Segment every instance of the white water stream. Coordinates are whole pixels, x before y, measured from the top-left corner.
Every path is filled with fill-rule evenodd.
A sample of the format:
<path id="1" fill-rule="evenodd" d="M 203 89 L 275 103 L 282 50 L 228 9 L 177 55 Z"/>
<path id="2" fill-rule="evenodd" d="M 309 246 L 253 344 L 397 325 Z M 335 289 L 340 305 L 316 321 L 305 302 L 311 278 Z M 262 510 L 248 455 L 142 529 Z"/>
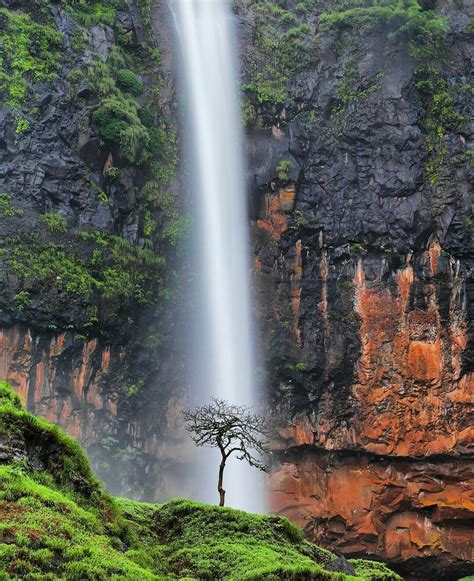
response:
<path id="1" fill-rule="evenodd" d="M 194 199 L 195 253 L 198 279 L 193 290 L 199 295 L 199 322 L 193 347 L 193 387 L 197 391 L 196 403 L 207 403 L 212 396 L 234 403 L 256 407 L 260 402 L 255 376 L 254 335 L 252 321 L 249 264 L 249 241 L 238 86 L 237 51 L 230 4 L 224 0 L 169 0 L 175 21 L 181 52 L 181 66 L 185 112 L 184 138 L 188 140 L 189 164 L 188 194 Z M 256 469 L 234 459 L 228 465 L 225 476 L 226 504 L 248 510 L 264 512 L 262 479 Z M 217 456 L 205 454 L 197 477 L 201 485 L 197 496 L 208 502 L 216 502 Z"/>

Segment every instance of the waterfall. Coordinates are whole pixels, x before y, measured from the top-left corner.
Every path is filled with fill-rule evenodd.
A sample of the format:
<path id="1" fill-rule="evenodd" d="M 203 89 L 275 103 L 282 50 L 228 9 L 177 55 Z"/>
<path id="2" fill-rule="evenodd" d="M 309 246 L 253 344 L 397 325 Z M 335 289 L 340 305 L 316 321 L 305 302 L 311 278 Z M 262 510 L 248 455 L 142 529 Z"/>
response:
<path id="1" fill-rule="evenodd" d="M 195 403 L 204 403 L 214 396 L 232 403 L 256 407 L 260 403 L 255 377 L 254 332 L 252 324 L 249 261 L 249 241 L 238 84 L 237 51 L 230 4 L 224 0 L 170 0 L 181 51 L 180 65 L 183 83 L 183 100 L 186 124 L 182 133 L 187 143 L 189 163 L 187 186 L 193 202 L 193 221 L 195 229 L 195 261 L 197 276 L 193 290 L 197 297 L 199 314 L 192 354 L 192 388 L 195 392 Z M 226 499 L 229 506 L 263 512 L 263 479 L 256 470 L 235 459 L 231 459 L 225 474 Z M 210 502 L 216 502 L 217 457 L 212 454 L 203 454 L 200 458 L 200 469 L 197 478 L 202 485 L 196 496 Z"/>

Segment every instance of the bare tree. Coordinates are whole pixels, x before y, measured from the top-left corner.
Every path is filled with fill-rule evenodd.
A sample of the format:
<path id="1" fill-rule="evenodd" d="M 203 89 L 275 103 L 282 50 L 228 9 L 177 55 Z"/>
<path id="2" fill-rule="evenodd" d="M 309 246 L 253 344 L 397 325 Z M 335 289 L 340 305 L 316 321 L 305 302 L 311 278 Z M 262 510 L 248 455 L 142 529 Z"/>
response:
<path id="1" fill-rule="evenodd" d="M 223 400 L 214 398 L 211 403 L 192 410 L 185 410 L 183 414 L 186 422 L 186 427 L 196 445 L 219 448 L 221 456 L 218 478 L 219 506 L 225 506 L 225 491 L 223 487 L 224 470 L 229 457 L 235 453 L 239 460 L 245 460 L 249 465 L 267 473 L 268 467 L 260 457 L 268 452 L 267 439 L 268 431 L 265 419 L 260 415 L 252 413 L 249 407 L 233 405 Z"/>

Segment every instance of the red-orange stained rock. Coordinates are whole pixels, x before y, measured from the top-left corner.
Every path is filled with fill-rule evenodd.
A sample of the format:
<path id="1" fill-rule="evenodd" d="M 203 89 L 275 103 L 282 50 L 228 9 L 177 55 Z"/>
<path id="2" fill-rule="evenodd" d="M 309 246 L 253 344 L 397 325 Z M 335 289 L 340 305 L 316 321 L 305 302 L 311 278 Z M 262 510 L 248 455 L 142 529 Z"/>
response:
<path id="1" fill-rule="evenodd" d="M 468 419 L 474 404 L 474 373 L 463 373 L 463 355 L 468 345 L 467 324 L 462 279 L 454 278 L 450 284 L 449 313 L 441 316 L 434 282 L 417 281 L 412 267 L 408 265 L 396 273 L 396 285 L 388 285 L 376 278 L 367 283 L 362 260 L 354 276 L 354 309 L 360 318 L 361 355 L 357 363 L 355 381 L 348 388 L 349 419 L 342 421 L 335 413 L 334 392 L 329 388 L 320 393 L 316 412 L 307 410 L 294 417 L 290 425 L 279 429 L 279 438 L 273 445 L 275 451 L 291 448 L 293 461 L 284 461 L 270 477 L 271 497 L 274 509 L 301 524 L 315 541 L 349 554 L 358 551 L 397 561 L 433 555 L 448 563 L 461 559 L 473 559 L 474 532 L 463 523 L 474 516 L 474 466 L 461 455 L 473 449 L 474 427 Z M 319 265 L 323 283 L 320 296 L 315 298 L 315 308 L 326 314 L 330 300 L 324 283 L 329 269 L 326 257 Z M 434 242 L 426 253 L 423 264 L 433 276 L 439 271 L 440 247 Z M 384 459 L 371 463 L 364 454 L 364 450 Z M 334 460 L 328 461 L 331 450 L 345 452 Z M 445 460 L 438 465 L 433 459 L 445 454 Z M 411 298 L 415 291 L 419 298 L 414 307 Z M 328 361 L 331 352 L 328 347 L 325 354 Z M 410 463 L 399 458 L 410 457 Z M 323 328 L 325 336 L 332 333 Z"/>
<path id="2" fill-rule="evenodd" d="M 408 304 L 411 286 L 414 282 L 413 271 L 410 267 L 400 270 L 397 275 L 398 290 L 366 286 L 363 268 L 361 263 L 354 279 L 356 286 L 356 310 L 361 318 L 360 332 L 362 351 L 358 364 L 358 378 L 352 389 L 362 411 L 354 426 L 357 442 L 371 452 L 382 454 L 411 455 L 445 453 L 454 450 L 461 434 L 454 429 L 447 408 L 448 402 L 467 399 L 466 380 L 460 377 L 462 350 L 459 343 L 464 344 L 465 331 L 463 320 L 457 314 L 448 330 L 441 323 L 434 294 L 429 285 L 427 290 L 428 304 L 426 310 L 410 310 Z M 334 447 L 345 447 L 344 432 L 333 432 Z M 458 313 L 460 306 L 453 303 L 453 313 Z"/>
<path id="3" fill-rule="evenodd" d="M 290 186 L 280 189 L 277 193 L 267 192 L 264 198 L 264 218 L 257 221 L 257 226 L 269 233 L 273 240 L 278 241 L 283 233 L 288 229 L 288 215 L 293 209 L 295 197 L 295 190 L 294 186 Z"/>
<path id="4" fill-rule="evenodd" d="M 431 272 L 432 275 L 436 275 L 438 270 L 438 262 L 441 252 L 441 246 L 437 240 L 430 244 L 430 246 L 428 250 Z"/>
<path id="5" fill-rule="evenodd" d="M 442 370 L 442 358 L 441 345 L 439 339 L 433 343 L 429 343 L 418 341 L 411 341 L 409 344 L 407 358 L 407 372 L 413 379 L 422 381 L 429 380 L 440 379 Z"/>
<path id="6" fill-rule="evenodd" d="M 102 356 L 101 369 L 101 373 L 106 373 L 108 370 L 110 366 L 111 358 L 111 354 L 110 349 L 111 348 L 107 347 L 103 350 Z"/>
<path id="7" fill-rule="evenodd" d="M 474 467 L 467 462 L 442 463 L 438 465 L 427 463 L 412 470 L 413 463 L 402 461 L 373 461 L 365 456 L 340 457 L 323 455 L 300 457 L 296 463 L 285 462 L 270 477 L 272 509 L 276 512 L 287 516 L 302 526 L 313 541 L 346 553 L 358 551 L 395 560 L 404 560 L 414 557 L 443 554 L 444 560 L 473 559 L 474 531 L 455 519 L 473 517 Z M 424 515 L 417 511 L 429 507 L 438 511 L 429 510 Z M 457 473 L 457 482 L 451 482 Z M 458 547 L 452 542 L 456 538 Z"/>
<path id="8" fill-rule="evenodd" d="M 100 347 L 97 340 L 86 341 L 76 357 L 71 363 L 70 390 L 57 392 L 57 369 L 58 361 L 66 348 L 66 334 L 53 335 L 47 344 L 33 339 L 30 329 L 22 330 L 18 325 L 7 329 L 0 330 L 0 380 L 9 381 L 25 403 L 29 405 L 32 411 L 53 422 L 58 423 L 69 433 L 86 445 L 90 445 L 97 434 L 98 430 L 90 431 L 89 424 L 94 424 L 93 413 L 103 408 L 113 417 L 117 414 L 116 402 L 109 401 L 105 407 L 100 388 L 100 381 L 110 367 L 112 355 L 109 347 Z M 98 372 L 93 368 L 99 363 Z"/>

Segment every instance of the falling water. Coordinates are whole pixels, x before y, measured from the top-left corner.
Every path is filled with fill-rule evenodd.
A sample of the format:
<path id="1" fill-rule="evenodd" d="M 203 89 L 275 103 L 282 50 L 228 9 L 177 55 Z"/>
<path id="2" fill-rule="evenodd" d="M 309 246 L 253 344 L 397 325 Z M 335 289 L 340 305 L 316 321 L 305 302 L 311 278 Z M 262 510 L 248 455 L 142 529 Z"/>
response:
<path id="1" fill-rule="evenodd" d="M 254 407 L 259 404 L 256 384 L 251 307 L 248 228 L 240 119 L 236 49 L 230 4 L 224 0 L 170 0 L 182 54 L 181 65 L 184 84 L 184 100 L 186 119 L 184 134 L 187 139 L 190 162 L 188 185 L 194 204 L 196 265 L 198 273 L 194 292 L 200 297 L 199 322 L 193 347 L 193 386 L 199 394 L 195 402 L 204 403 L 214 396 L 230 402 Z M 234 459 L 226 469 L 225 482 L 227 504 L 232 506 L 257 511 L 263 511 L 261 478 L 255 470 Z M 215 478 L 217 474 L 217 460 L 215 456 L 205 455 L 198 479 L 203 488 L 198 494 L 204 501 L 216 502 Z"/>

